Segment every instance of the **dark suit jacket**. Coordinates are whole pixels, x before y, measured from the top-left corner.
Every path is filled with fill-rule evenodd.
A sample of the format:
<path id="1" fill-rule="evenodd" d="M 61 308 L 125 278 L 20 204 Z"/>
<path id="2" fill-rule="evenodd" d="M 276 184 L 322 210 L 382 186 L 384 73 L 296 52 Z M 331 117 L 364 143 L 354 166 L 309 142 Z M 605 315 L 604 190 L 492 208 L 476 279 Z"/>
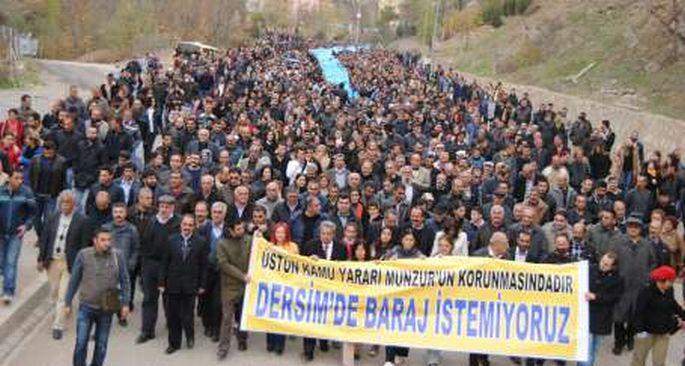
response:
<path id="1" fill-rule="evenodd" d="M 529 230 L 531 234 L 531 246 L 528 254 L 535 258 L 534 262 L 540 262 L 546 256 L 547 239 L 544 233 L 540 227 L 534 224 Z M 524 230 L 520 223 L 516 223 L 509 226 L 507 233 L 512 247 L 514 247 L 519 233 Z"/>
<path id="2" fill-rule="evenodd" d="M 91 220 L 86 216 L 82 215 L 74 211 L 71 223 L 67 232 L 65 254 L 69 272 L 71 269 L 77 254 L 83 248 L 88 247 L 91 243 L 93 231 L 93 226 Z M 46 268 L 50 265 L 56 237 L 58 233 L 59 226 L 60 212 L 56 212 L 48 217 L 43 229 L 39 244 L 39 252 L 38 261 L 45 263 Z"/>
<path id="3" fill-rule="evenodd" d="M 148 112 L 146 109 L 138 118 L 137 122 L 143 139 L 147 143 L 152 143 L 154 139 L 157 134 L 161 133 L 162 125 L 162 116 L 159 111 L 155 111 L 152 116 L 153 120 L 153 128 L 154 129 L 150 130 L 149 117 Z"/>
<path id="4" fill-rule="evenodd" d="M 196 229 L 196 235 L 200 236 L 206 241 L 207 245 L 207 250 L 208 258 L 207 269 L 210 273 L 218 271 L 217 263 L 212 263 L 209 259 L 209 253 L 211 250 L 211 241 L 213 233 L 212 232 L 212 226 L 211 221 L 208 220 L 206 223 Z M 219 242 L 223 239 L 228 237 L 227 227 L 228 226 L 224 225 L 224 231 L 221 236 L 217 241 L 217 248 Z"/>
<path id="5" fill-rule="evenodd" d="M 226 222 L 230 225 L 236 222 L 241 220 L 245 222 L 252 220 L 252 212 L 255 206 L 251 203 L 248 203 L 242 213 L 242 215 L 239 215 L 237 208 L 235 204 L 229 204 L 226 218 Z"/>
<path id="6" fill-rule="evenodd" d="M 178 294 L 191 295 L 196 294 L 199 288 L 204 288 L 206 281 L 206 266 L 208 255 L 208 246 L 206 241 L 203 237 L 193 234 L 190 238 L 190 250 L 185 262 L 182 254 L 183 238 L 179 233 L 170 237 L 164 254 L 163 255 L 160 268 L 159 286 L 164 287 L 166 292 L 172 294 Z"/>
<path id="7" fill-rule="evenodd" d="M 275 206 L 272 214 L 271 219 L 274 223 L 284 222 L 288 223 L 294 217 L 296 212 L 302 208 L 302 206 L 299 201 L 295 209 L 291 212 L 289 207 L 285 201 L 279 203 Z"/>
<path id="8" fill-rule="evenodd" d="M 309 242 L 304 245 L 300 252 L 301 255 L 308 256 L 316 255 L 319 259 L 326 259 L 326 254 L 323 249 L 323 245 L 319 239 L 317 239 Z M 347 252 L 345 248 L 336 241 L 334 239 L 331 256 L 331 260 L 336 261 L 347 261 Z"/>
<path id="9" fill-rule="evenodd" d="M 129 207 L 133 206 L 137 199 L 138 194 L 140 190 L 143 186 L 139 179 L 135 179 L 132 183 L 131 190 L 129 194 L 128 201 L 125 198 L 125 193 L 121 184 L 123 179 L 119 178 L 114 180 L 113 184 L 117 186 L 121 187 L 123 195 L 121 200 Z"/>
<path id="10" fill-rule="evenodd" d="M 541 257 L 537 254 L 540 254 L 533 251 L 533 250 L 529 249 L 526 255 L 525 262 L 528 263 L 541 263 L 544 258 L 544 252 Z M 511 246 L 508 251 L 508 259 L 512 260 L 512 261 L 516 259 L 516 251 L 517 247 L 515 246 Z"/>
<path id="11" fill-rule="evenodd" d="M 336 225 L 336 237 L 340 238 L 343 234 L 344 230 L 344 226 L 339 216 L 335 213 L 331 213 L 329 216 L 330 221 Z M 349 216 L 347 219 L 347 223 L 356 223 L 360 236 L 363 235 L 363 229 L 360 221 L 359 223 L 357 219 L 351 211 Z"/>

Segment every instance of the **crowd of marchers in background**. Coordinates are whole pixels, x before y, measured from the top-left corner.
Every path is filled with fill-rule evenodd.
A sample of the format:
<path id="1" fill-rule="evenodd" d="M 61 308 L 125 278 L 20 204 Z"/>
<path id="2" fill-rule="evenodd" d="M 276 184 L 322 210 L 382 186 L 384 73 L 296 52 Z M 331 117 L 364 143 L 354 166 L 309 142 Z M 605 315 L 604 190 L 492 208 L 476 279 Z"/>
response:
<path id="1" fill-rule="evenodd" d="M 655 365 L 664 365 L 669 337 L 682 326 L 685 312 L 674 299 L 672 285 L 682 268 L 685 242 L 679 228 L 685 214 L 685 170 L 678 153 L 646 152 L 636 131 L 626 141 L 617 141 L 609 121 L 593 121 L 585 113 L 570 117 L 565 109 L 497 85 L 483 85 L 464 79 L 457 71 L 422 63 L 418 54 L 373 48 L 336 55 L 347 68 L 358 96 L 350 96 L 342 85 L 328 85 L 309 50 L 318 44 L 292 34 L 272 33 L 221 53 L 176 53 L 168 66 L 153 54 L 131 62 L 83 97 L 74 85 L 65 98 L 53 102 L 49 111 L 35 111 L 27 94 L 0 124 L 0 247 L 4 303 L 11 303 L 16 291 L 17 262 L 23 245 L 39 246 L 38 270 L 47 272 L 56 309 L 52 337 L 61 340 L 78 291 L 74 365 L 85 365 L 89 338 L 94 332 L 95 346 L 92 365 L 103 365 L 113 315 L 123 327 L 134 308 L 143 321 L 136 343 L 144 344 L 158 335 L 158 307 L 163 302 L 169 354 L 195 345 L 194 316 L 201 317 L 204 336 L 217 344 L 217 358 L 226 359 L 234 336 L 239 351 L 246 351 L 248 333 L 234 330 L 240 321 L 245 284 L 249 283 L 248 262 L 253 237 L 262 237 L 292 253 L 339 261 L 389 260 L 435 256 L 477 256 L 532 263 L 590 262 L 590 360 L 585 365 L 594 365 L 600 344 L 613 333 L 613 353 L 632 352 L 632 365 L 643 365 L 650 350 Z M 321 339 L 303 338 L 304 361 L 341 345 Z M 385 349 L 385 366 L 400 364 L 410 349 L 388 345 Z M 286 335 L 268 333 L 266 350 L 280 356 L 285 351 Z M 379 345 L 355 345 L 355 357 L 377 357 Z M 511 357 L 511 363 L 531 365 L 564 361 Z M 469 354 L 469 365 L 489 365 L 489 355 Z M 440 364 L 441 351 L 426 351 L 426 365 Z M 38 242 L 21 244 L 25 233 L 35 228 Z"/>

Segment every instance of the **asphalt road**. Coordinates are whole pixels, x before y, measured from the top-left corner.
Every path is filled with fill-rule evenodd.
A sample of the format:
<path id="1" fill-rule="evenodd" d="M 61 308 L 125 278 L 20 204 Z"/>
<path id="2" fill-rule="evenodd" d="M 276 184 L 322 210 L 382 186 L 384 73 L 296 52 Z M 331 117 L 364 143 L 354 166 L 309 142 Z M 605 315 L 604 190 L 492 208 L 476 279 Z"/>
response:
<path id="1" fill-rule="evenodd" d="M 122 328 L 115 321 L 112 326 L 106 365 L 158 366 L 219 365 L 267 366 L 273 365 L 287 366 L 304 364 L 301 354 L 303 345 L 299 338 L 287 341 L 285 353 L 280 357 L 265 351 L 265 338 L 263 334 L 250 334 L 247 352 L 238 352 L 235 341 L 227 359 L 220 363 L 215 359 L 216 345 L 203 335 L 199 319 L 196 322 L 196 344 L 193 350 L 183 349 L 172 355 L 164 355 L 167 334 L 163 314 L 157 326 L 157 338 L 143 345 L 136 345 L 135 341 L 140 324 L 140 311 L 132 313 L 128 328 Z M 75 340 L 73 315 L 69 322 L 69 328 L 62 340 L 56 341 L 51 338 L 51 315 L 48 315 L 7 360 L 5 366 L 62 366 L 70 364 Z M 620 357 L 613 356 L 610 351 L 612 341 L 608 340 L 602 347 L 598 365 L 630 365 L 630 353 L 625 353 Z M 681 332 L 672 338 L 667 365 L 680 365 L 685 338 Z M 311 366 L 327 366 L 340 364 L 341 350 L 332 350 L 325 354 L 317 353 L 314 361 Z M 459 353 L 445 353 L 442 365 L 467 365 L 468 355 Z M 425 365 L 425 350 L 411 349 L 407 365 Z M 383 364 L 383 353 L 381 348 L 381 354 L 375 357 L 370 357 L 365 353 L 357 365 L 369 366 Z M 491 357 L 493 366 L 514 365 L 508 358 L 499 356 Z M 137 300 L 142 296 L 139 292 Z"/>
<path id="2" fill-rule="evenodd" d="M 116 66 L 108 64 L 95 64 L 65 61 L 49 60 L 36 60 L 41 69 L 40 74 L 42 85 L 26 88 L 0 90 L 0 118 L 5 119 L 7 109 L 18 107 L 21 95 L 28 94 L 33 97 L 33 108 L 41 113 L 49 112 L 49 103 L 54 100 L 66 97 L 69 85 L 75 85 L 79 87 L 81 96 L 86 101 L 90 96 L 90 89 L 101 84 L 104 80 L 107 73 L 117 70 Z"/>

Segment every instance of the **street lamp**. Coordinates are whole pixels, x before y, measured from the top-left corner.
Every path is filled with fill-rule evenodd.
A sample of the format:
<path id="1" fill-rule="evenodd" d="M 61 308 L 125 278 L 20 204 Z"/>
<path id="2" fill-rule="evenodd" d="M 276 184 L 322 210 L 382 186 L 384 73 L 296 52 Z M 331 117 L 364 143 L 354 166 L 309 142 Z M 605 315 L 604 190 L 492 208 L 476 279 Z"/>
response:
<path id="1" fill-rule="evenodd" d="M 355 42 L 355 44 L 359 44 L 360 30 L 360 24 L 362 16 L 361 9 L 361 0 L 357 2 L 356 22 Z"/>

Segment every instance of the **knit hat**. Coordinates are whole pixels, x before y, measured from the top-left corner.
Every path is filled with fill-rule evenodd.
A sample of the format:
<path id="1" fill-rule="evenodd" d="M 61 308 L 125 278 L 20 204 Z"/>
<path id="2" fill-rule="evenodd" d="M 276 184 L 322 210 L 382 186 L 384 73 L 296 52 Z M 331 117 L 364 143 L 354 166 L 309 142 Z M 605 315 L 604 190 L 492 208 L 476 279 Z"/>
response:
<path id="1" fill-rule="evenodd" d="M 651 271 L 650 278 L 654 281 L 673 281 L 676 277 L 676 273 L 675 269 L 667 265 L 663 265 Z"/>

